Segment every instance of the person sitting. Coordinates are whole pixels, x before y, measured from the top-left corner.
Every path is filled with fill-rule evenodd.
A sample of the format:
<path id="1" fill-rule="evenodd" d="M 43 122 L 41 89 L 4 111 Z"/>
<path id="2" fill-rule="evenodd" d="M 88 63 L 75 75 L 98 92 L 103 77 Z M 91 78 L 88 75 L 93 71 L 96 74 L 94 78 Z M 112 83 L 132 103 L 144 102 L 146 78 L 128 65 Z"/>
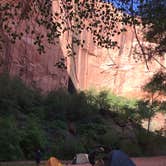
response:
<path id="1" fill-rule="evenodd" d="M 104 147 L 106 148 L 102 147 L 102 152 L 101 150 L 101 146 L 99 151 L 99 149 L 95 149 L 94 151 L 90 152 L 88 156 L 89 160 L 89 162 L 93 165 L 95 165 L 96 161 L 95 163 L 96 155 L 98 155 L 98 153 L 106 153 L 106 154 L 103 159 L 104 161 L 104 165 L 107 166 L 136 166 L 134 162 L 130 159 L 126 153 L 121 150 L 119 150 L 115 149 L 115 150 L 109 147 L 110 148 Z"/>

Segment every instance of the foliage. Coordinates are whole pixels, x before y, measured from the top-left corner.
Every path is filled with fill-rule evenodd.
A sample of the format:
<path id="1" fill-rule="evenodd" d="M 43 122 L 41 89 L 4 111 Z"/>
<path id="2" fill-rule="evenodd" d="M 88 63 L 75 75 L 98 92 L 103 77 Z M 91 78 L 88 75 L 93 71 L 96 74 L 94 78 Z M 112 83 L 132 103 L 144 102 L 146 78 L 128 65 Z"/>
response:
<path id="1" fill-rule="evenodd" d="M 47 97 L 45 99 L 43 107 L 44 107 L 45 111 L 45 119 L 48 120 L 62 119 L 63 121 L 65 118 L 66 110 L 68 109 L 69 101 L 70 103 L 69 94 L 67 92 L 62 89 L 63 90 L 52 91 L 54 92 L 49 93 Z"/>
<path id="2" fill-rule="evenodd" d="M 101 91 L 97 96 L 97 100 L 96 98 L 98 105 L 99 109 L 109 110 L 110 106 L 110 101 L 108 97 L 108 92 L 106 91 Z"/>
<path id="3" fill-rule="evenodd" d="M 45 48 L 43 42 L 45 40 L 51 44 L 56 44 L 55 39 L 61 35 L 65 33 L 73 34 L 71 43 L 67 43 L 68 53 L 70 55 L 74 54 L 73 49 L 73 44 L 83 46 L 85 41 L 80 41 L 79 34 L 85 30 L 89 32 L 93 35 L 93 40 L 99 45 L 106 48 L 115 47 L 117 44 L 117 42 L 113 40 L 113 36 L 122 32 L 126 30 L 117 25 L 123 21 L 119 16 L 118 10 L 114 7 L 109 4 L 110 3 L 105 3 L 100 0 L 93 1 L 89 0 L 85 2 L 80 0 L 76 1 L 66 0 L 62 0 L 60 4 L 60 8 L 54 13 L 50 10 L 53 2 L 51 0 L 47 1 L 35 0 L 33 1 L 19 1 L 16 3 L 1 3 L 0 8 L 2 19 L 0 23 L 3 31 L 14 44 L 17 40 L 21 40 L 24 35 L 27 34 L 34 38 L 34 46 L 35 44 L 39 53 L 45 53 Z M 23 25 L 26 22 L 26 27 L 22 30 L 16 27 Z M 37 30 L 41 28 L 44 29 L 46 33 L 39 33 Z M 34 26 L 32 25 L 30 20 L 33 18 Z M 121 16 L 126 17 L 126 14 Z"/>
<path id="4" fill-rule="evenodd" d="M 108 129 L 110 130 L 103 134 L 103 135 L 100 139 L 101 144 L 107 146 L 107 147 L 111 146 L 113 148 L 119 148 L 120 146 L 120 134 L 116 131 L 112 130 L 114 129 Z"/>
<path id="5" fill-rule="evenodd" d="M 120 144 L 121 149 L 125 152 L 128 152 L 129 155 L 138 156 L 136 157 L 143 155 L 142 148 L 141 150 L 141 146 L 139 146 L 139 144 L 135 142 L 129 141 L 121 141 Z"/>
<path id="6" fill-rule="evenodd" d="M 154 100 L 151 105 L 146 101 L 142 102 L 130 101 L 107 92 L 103 91 L 99 93 L 86 92 L 78 92 L 74 94 L 70 94 L 61 90 L 52 92 L 43 98 L 40 93 L 28 88 L 17 78 L 10 78 L 7 74 L 0 77 L 0 137 L 0 160 L 15 160 L 27 158 L 32 160 L 34 148 L 38 147 L 45 149 L 47 145 L 50 149 L 47 155 L 59 154 L 62 158 L 66 156 L 72 157 L 70 151 L 74 153 L 87 150 L 96 145 L 101 143 L 107 145 L 112 142 L 113 145 L 119 144 L 120 133 L 113 133 L 110 128 L 115 126 L 106 123 L 106 119 L 113 124 L 126 126 L 125 125 L 129 120 L 140 123 L 141 119 L 147 117 L 151 118 L 158 109 L 165 110 L 165 104 L 161 103 L 160 109 Z M 29 1 L 21 0 L 16 3 L 0 3 L 0 12 L 1 16 L 0 25 L 0 48 L 3 52 L 3 44 L 9 41 L 13 44 L 27 36 L 29 36 L 34 39 L 34 44 L 40 54 L 45 53 L 44 40 L 49 43 L 55 45 L 59 37 L 64 34 L 70 35 L 71 37 L 66 46 L 68 50 L 68 56 L 72 56 L 76 54 L 74 48 L 76 46 L 84 46 L 85 41 L 80 41 L 80 34 L 85 31 L 92 34 L 93 41 L 100 47 L 111 48 L 118 47 L 118 43 L 113 37 L 125 31 L 124 25 L 138 25 L 138 20 L 132 16 L 135 16 L 139 13 L 145 28 L 149 28 L 145 35 L 148 41 L 157 43 L 155 50 L 155 54 L 148 54 L 150 60 L 151 56 L 162 55 L 165 51 L 165 4 L 163 0 L 158 1 L 154 0 L 149 1 L 137 0 L 138 10 L 134 11 L 133 0 L 112 0 L 103 2 L 96 0 L 78 1 L 62 0 L 60 9 L 51 14 L 52 1 L 43 1 L 39 0 Z M 153 83 L 148 84 L 145 89 L 152 94 L 165 93 L 165 74 L 161 72 L 154 77 Z M 65 139 L 68 132 L 67 121 L 75 121 L 77 128 L 77 134 L 81 137 L 79 142 L 72 141 L 69 147 Z M 144 145 L 153 142 L 148 140 L 149 136 L 143 134 L 140 130 L 137 137 L 142 148 L 141 154 L 144 150 Z M 10 57 L 1 57 L 1 63 L 6 64 Z M 123 147 L 127 152 L 136 153 L 130 148 Z M 64 59 L 60 59 L 62 62 L 56 64 L 59 66 L 64 63 Z M 146 153 L 150 153 L 151 149 L 146 148 Z M 21 29 L 22 25 L 26 25 L 25 29 Z M 140 152 L 135 144 L 136 151 Z M 115 7 L 108 3 L 114 3 Z M 120 9 L 124 13 L 119 13 Z"/>
<path id="7" fill-rule="evenodd" d="M 148 41 L 159 44 L 156 47 L 156 53 L 163 55 L 166 51 L 165 43 L 166 41 L 165 32 L 166 34 L 166 23 L 165 19 L 166 15 L 165 11 L 166 9 L 166 5 L 164 0 L 151 0 L 145 2 L 140 5 L 141 13 L 140 12 L 143 21 L 143 25 L 147 28 L 148 26 L 148 29 L 145 35 Z"/>
<path id="8" fill-rule="evenodd" d="M 16 120 L 14 118 L 10 117 L 5 117 L 7 118 L 0 118 L 0 155 L 0 160 L 17 160 L 23 158 L 24 158 L 24 156 L 19 145 L 19 143 L 21 139 L 19 132 L 19 130 L 17 128 Z"/>
<path id="9" fill-rule="evenodd" d="M 143 87 L 144 91 L 148 92 L 148 94 L 144 102 L 142 102 L 142 105 L 140 101 L 139 106 L 143 107 L 147 110 L 141 109 L 140 110 L 142 111 L 140 111 L 144 118 L 148 118 L 148 130 L 149 132 L 151 119 L 155 114 L 156 112 L 163 111 L 163 112 L 166 110 L 162 109 L 162 106 L 160 108 L 160 105 L 164 105 L 158 99 L 158 98 L 162 99 L 166 94 L 166 76 L 165 72 L 161 71 L 160 71 L 153 75 L 153 76 L 149 82 Z"/>
<path id="10" fill-rule="evenodd" d="M 2 153 L 3 154 L 4 154 L 3 160 L 17 160 L 25 157 L 26 158 L 32 158 L 34 151 L 35 146 L 37 146 L 36 143 L 41 144 L 41 138 L 44 142 L 44 136 L 42 139 L 41 136 L 42 132 L 40 128 L 37 123 L 37 119 L 30 121 L 30 119 L 31 115 L 40 117 L 41 118 L 43 117 L 43 113 L 40 109 L 39 103 L 41 102 L 40 94 L 33 90 L 29 88 L 21 81 L 17 78 L 10 78 L 8 74 L 3 74 L 0 78 L 0 113 L 2 119 L 3 119 L 2 123 L 6 126 L 1 125 L 1 132 L 5 132 L 8 134 L 2 133 L 1 136 L 3 137 L 2 140 L 3 144 L 1 145 L 1 149 L 7 150 Z M 11 115 L 15 119 L 13 120 L 6 117 L 10 117 Z M 10 143 L 9 144 L 10 139 L 10 138 L 14 141 Z M 8 146 L 4 144 L 6 143 L 10 146 L 8 149 Z M 7 147 L 2 148 L 2 145 Z M 10 136 L 9 134 L 14 134 Z M 6 139 L 5 141 L 5 137 L 7 137 Z"/>
<path id="11" fill-rule="evenodd" d="M 31 159 L 35 157 L 34 154 L 36 150 L 37 149 L 41 149 L 42 151 L 45 147 L 46 143 L 46 138 L 44 132 L 41 127 L 37 118 L 33 117 L 29 117 L 29 118 L 24 129 L 21 132 L 21 136 L 20 145 L 26 159 Z"/>
<path id="12" fill-rule="evenodd" d="M 1 102 L 0 108 L 1 112 L 0 113 L 2 115 L 8 114 L 10 112 L 11 114 L 14 113 L 17 115 L 18 113 L 19 112 L 27 114 L 33 113 L 35 112 L 35 108 L 38 107 L 41 99 L 40 98 L 40 94 L 37 92 L 27 87 L 20 79 L 16 78 L 10 78 L 8 74 L 2 74 L 0 77 L 0 90 L 1 88 L 0 95 L 0 104 Z"/>
<path id="13" fill-rule="evenodd" d="M 163 137 L 156 135 L 153 133 L 149 133 L 149 135 L 147 135 L 147 133 L 145 129 L 140 128 L 139 127 L 137 131 L 136 134 L 137 132 L 138 143 L 141 149 L 142 149 L 142 153 L 144 156 L 157 155 L 158 151 L 160 150 L 161 155 L 165 154 L 164 153 L 165 145 L 164 141 L 165 143 L 166 141 L 165 137 Z"/>
<path id="14" fill-rule="evenodd" d="M 152 114 L 150 109 L 149 102 L 150 101 L 146 101 L 140 100 L 138 103 L 138 108 L 137 108 L 141 117 L 144 119 L 151 117 L 155 114 L 154 113 Z"/>
<path id="15" fill-rule="evenodd" d="M 1 114 L 0 123 L 0 160 L 9 160 L 34 159 L 34 150 L 39 147 L 42 151 L 42 158 L 47 158 L 50 156 L 56 156 L 61 159 L 71 159 L 76 153 L 83 152 L 88 152 L 96 146 L 101 144 L 103 145 L 122 148 L 128 153 L 132 155 L 140 155 L 144 152 L 145 148 L 143 144 L 148 142 L 148 134 L 144 139 L 144 133 L 141 135 L 141 130 L 139 131 L 138 126 L 140 125 L 141 119 L 147 117 L 146 112 L 149 103 L 140 102 L 119 97 L 107 91 L 97 92 L 93 91 L 81 92 L 70 94 L 63 90 L 54 91 L 45 96 L 41 96 L 38 92 L 28 88 L 19 80 L 15 78 L 11 78 L 7 75 L 2 75 L 0 78 L 0 116 Z M 70 131 L 69 126 L 70 121 L 74 124 L 75 130 L 75 135 Z M 159 138 L 159 133 L 157 138 L 152 138 L 161 145 L 164 140 Z M 145 154 L 151 154 L 150 150 L 148 147 Z M 134 141 L 130 143 L 131 131 Z M 165 109 L 164 103 L 161 109 Z M 134 138 L 134 133 L 137 133 Z"/>
<path id="16" fill-rule="evenodd" d="M 139 24 L 143 25 L 144 29 L 144 35 L 147 41 L 151 42 L 156 44 L 154 48 L 150 47 L 143 46 L 144 52 L 143 50 L 142 54 L 146 52 L 147 60 L 153 59 L 156 60 L 154 58 L 156 55 L 163 56 L 166 51 L 165 43 L 166 41 L 165 32 L 166 34 L 166 20 L 165 22 L 166 12 L 165 14 L 166 7 L 165 0 L 117 0 L 119 1 L 113 0 L 109 0 L 109 2 L 112 2 L 118 8 L 124 12 L 129 14 L 135 17 L 135 16 L 139 16 L 141 20 L 141 22 L 136 19 L 137 18 L 132 19 L 132 24 L 135 25 Z"/>
<path id="17" fill-rule="evenodd" d="M 56 154 L 58 154 L 56 155 L 60 157 L 58 158 L 67 159 L 71 159 L 69 160 L 73 159 L 74 156 L 78 153 L 85 153 L 85 150 L 82 144 L 76 139 L 71 137 L 67 137 L 66 140 L 65 138 L 62 144 L 61 143 L 58 150 Z"/>
<path id="18" fill-rule="evenodd" d="M 159 93 L 159 95 L 163 94 L 164 96 L 166 93 L 166 73 L 163 71 L 158 71 L 160 72 L 155 73 L 149 82 L 145 85 L 144 90 L 150 93 Z"/>

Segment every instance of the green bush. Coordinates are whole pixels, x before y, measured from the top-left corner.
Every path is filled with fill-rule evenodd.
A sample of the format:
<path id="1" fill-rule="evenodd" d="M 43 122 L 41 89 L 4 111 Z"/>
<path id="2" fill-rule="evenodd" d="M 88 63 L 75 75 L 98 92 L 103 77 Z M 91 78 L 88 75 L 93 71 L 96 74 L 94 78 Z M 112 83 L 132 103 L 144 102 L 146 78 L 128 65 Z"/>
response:
<path id="1" fill-rule="evenodd" d="M 155 134 L 156 133 L 147 133 L 147 131 L 143 129 L 139 129 L 138 131 L 137 129 L 137 138 L 140 148 L 142 149 L 143 155 L 147 156 L 160 155 L 165 155 L 166 144 L 166 140 L 165 137 L 160 136 Z"/>
<path id="2" fill-rule="evenodd" d="M 118 148 L 120 143 L 120 134 L 114 130 L 110 129 L 112 130 L 108 130 L 104 135 L 100 137 L 100 143 L 106 146 L 110 147 L 110 146 L 114 148 Z"/>
<path id="3" fill-rule="evenodd" d="M 82 92 L 77 92 L 79 93 L 72 94 L 70 97 L 70 101 L 66 114 L 67 119 L 74 121 L 79 121 L 83 119 L 86 119 L 95 113 L 97 109 L 95 108 L 94 103 L 92 103 L 91 104 L 90 99 L 88 95 L 88 101 L 87 98 L 86 93 Z"/>
<path id="4" fill-rule="evenodd" d="M 147 104 L 141 101 L 129 100 L 115 95 L 106 90 L 99 92 L 92 91 L 78 92 L 70 94 L 63 89 L 61 89 L 51 92 L 47 96 L 42 96 L 39 92 L 25 86 L 24 83 L 17 78 L 11 78 L 6 74 L 0 76 L 0 155 L 0 160 L 34 159 L 34 152 L 36 148 L 41 148 L 43 151 L 43 158 L 46 158 L 50 156 L 56 156 L 61 159 L 70 159 L 77 153 L 84 152 L 88 152 L 97 145 L 101 145 L 111 146 L 114 148 L 120 147 L 130 154 L 139 156 L 140 155 L 165 154 L 166 147 L 164 146 L 165 140 L 159 134 L 153 133 L 148 136 L 146 131 L 139 128 L 141 123 L 141 119 L 146 117 Z M 134 143 L 125 142 L 122 128 L 124 128 L 128 122 L 133 123 L 129 127 L 134 127 L 137 137 Z M 71 136 L 72 134 L 69 128 L 68 122 L 74 123 L 76 131 L 75 135 Z M 165 109 L 165 103 L 160 106 L 161 111 Z M 126 133 L 125 138 L 126 140 L 127 135 Z"/>
<path id="5" fill-rule="evenodd" d="M 119 149 L 121 149 L 125 152 L 131 156 L 135 157 L 143 155 L 143 153 L 141 147 L 135 142 L 131 142 L 131 140 L 124 140 L 122 141 L 121 139 L 119 147 L 121 148 Z"/>
<path id="6" fill-rule="evenodd" d="M 45 149 L 45 146 L 47 142 L 45 134 L 39 123 L 38 119 L 33 118 L 35 117 L 30 117 L 27 122 L 25 127 L 22 131 L 21 136 L 20 145 L 25 157 L 28 159 L 32 159 L 34 158 L 34 154 L 35 150 L 39 148 L 41 149 Z"/>
<path id="7" fill-rule="evenodd" d="M 105 132 L 105 128 L 104 124 L 100 123 L 92 122 L 88 122 L 90 123 L 82 123 L 80 124 L 78 129 L 82 145 L 83 145 L 87 152 L 91 150 L 90 149 L 98 145 L 99 143 L 100 145 L 100 137 L 102 137 L 102 136 Z"/>
<path id="8" fill-rule="evenodd" d="M 74 159 L 72 158 L 76 155 L 74 154 L 81 153 L 85 153 L 85 149 L 81 142 L 76 138 L 70 135 L 66 135 L 65 138 L 58 141 L 56 145 L 55 143 L 54 151 L 54 155 L 61 159 L 69 160 Z"/>
<path id="9" fill-rule="evenodd" d="M 5 74 L 4 74 L 0 76 L 0 114 L 1 116 L 5 116 L 13 114 L 13 115 L 17 116 L 19 112 L 26 114 L 33 113 L 34 113 L 35 108 L 37 108 L 41 103 L 41 98 L 40 94 L 36 91 L 33 90 L 26 86 L 25 85 L 20 79 L 16 78 L 10 78 L 9 75 Z"/>
<path id="10" fill-rule="evenodd" d="M 20 143 L 19 145 L 20 140 L 21 140 L 19 131 L 18 131 L 16 122 L 14 118 L 10 117 L 6 118 L 0 118 L 0 158 L 1 162 L 3 160 L 9 161 L 7 160 L 19 160 L 24 158 L 22 151 L 22 149 L 20 147 Z"/>
<path id="11" fill-rule="evenodd" d="M 62 89 L 60 90 L 54 91 L 49 93 L 45 98 L 45 100 L 43 106 L 45 110 L 45 118 L 47 121 L 51 121 L 57 119 L 59 119 L 64 120 L 65 118 L 66 112 L 69 106 L 70 100 L 70 96 L 67 92 Z"/>

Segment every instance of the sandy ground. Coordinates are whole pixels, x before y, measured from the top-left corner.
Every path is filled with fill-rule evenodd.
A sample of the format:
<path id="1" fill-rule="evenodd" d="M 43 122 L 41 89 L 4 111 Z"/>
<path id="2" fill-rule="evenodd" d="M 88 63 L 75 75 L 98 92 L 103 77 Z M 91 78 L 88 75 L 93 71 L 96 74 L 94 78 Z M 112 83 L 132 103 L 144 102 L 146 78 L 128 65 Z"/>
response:
<path id="1" fill-rule="evenodd" d="M 159 157 L 149 157 L 143 158 L 145 157 L 136 158 L 132 158 L 132 159 L 136 165 L 137 166 L 166 166 L 166 156 L 161 156 Z M 78 164 L 74 165 L 70 164 L 65 164 L 68 166 L 92 166 L 89 164 Z"/>
<path id="2" fill-rule="evenodd" d="M 136 165 L 137 166 L 166 166 L 166 156 L 162 156 L 158 157 L 148 157 L 132 158 L 132 159 Z M 16 162 L 0 162 L 0 166 L 36 166 L 34 161 L 18 161 Z M 89 164 L 78 164 L 74 165 L 70 164 L 66 164 L 69 162 L 65 161 L 67 162 L 63 162 L 64 164 L 62 165 L 67 166 L 92 166 L 88 163 Z M 42 161 L 41 166 L 45 166 L 46 165 L 46 161 Z"/>
<path id="3" fill-rule="evenodd" d="M 136 166 L 166 166 L 166 156 L 162 156 L 160 157 L 154 157 L 140 158 L 133 158 L 134 163 L 135 161 Z"/>

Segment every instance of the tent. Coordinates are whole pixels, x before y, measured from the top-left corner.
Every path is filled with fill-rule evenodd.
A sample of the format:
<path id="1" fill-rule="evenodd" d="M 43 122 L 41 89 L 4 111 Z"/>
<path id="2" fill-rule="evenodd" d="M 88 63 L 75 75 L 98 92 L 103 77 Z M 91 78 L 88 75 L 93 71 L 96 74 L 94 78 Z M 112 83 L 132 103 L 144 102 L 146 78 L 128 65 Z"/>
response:
<path id="1" fill-rule="evenodd" d="M 78 155 L 77 153 L 72 162 L 72 164 L 82 164 L 89 163 L 88 154 L 84 153 L 79 153 Z"/>
<path id="2" fill-rule="evenodd" d="M 63 166 L 63 164 L 55 157 L 50 157 L 46 163 L 46 166 Z"/>
<path id="3" fill-rule="evenodd" d="M 110 166 L 136 166 L 132 160 L 127 156 L 128 155 L 123 152 L 124 151 L 118 150 L 113 150 L 108 154 L 109 158 L 108 156 L 109 163 L 112 163 L 110 164 L 108 165 Z"/>

